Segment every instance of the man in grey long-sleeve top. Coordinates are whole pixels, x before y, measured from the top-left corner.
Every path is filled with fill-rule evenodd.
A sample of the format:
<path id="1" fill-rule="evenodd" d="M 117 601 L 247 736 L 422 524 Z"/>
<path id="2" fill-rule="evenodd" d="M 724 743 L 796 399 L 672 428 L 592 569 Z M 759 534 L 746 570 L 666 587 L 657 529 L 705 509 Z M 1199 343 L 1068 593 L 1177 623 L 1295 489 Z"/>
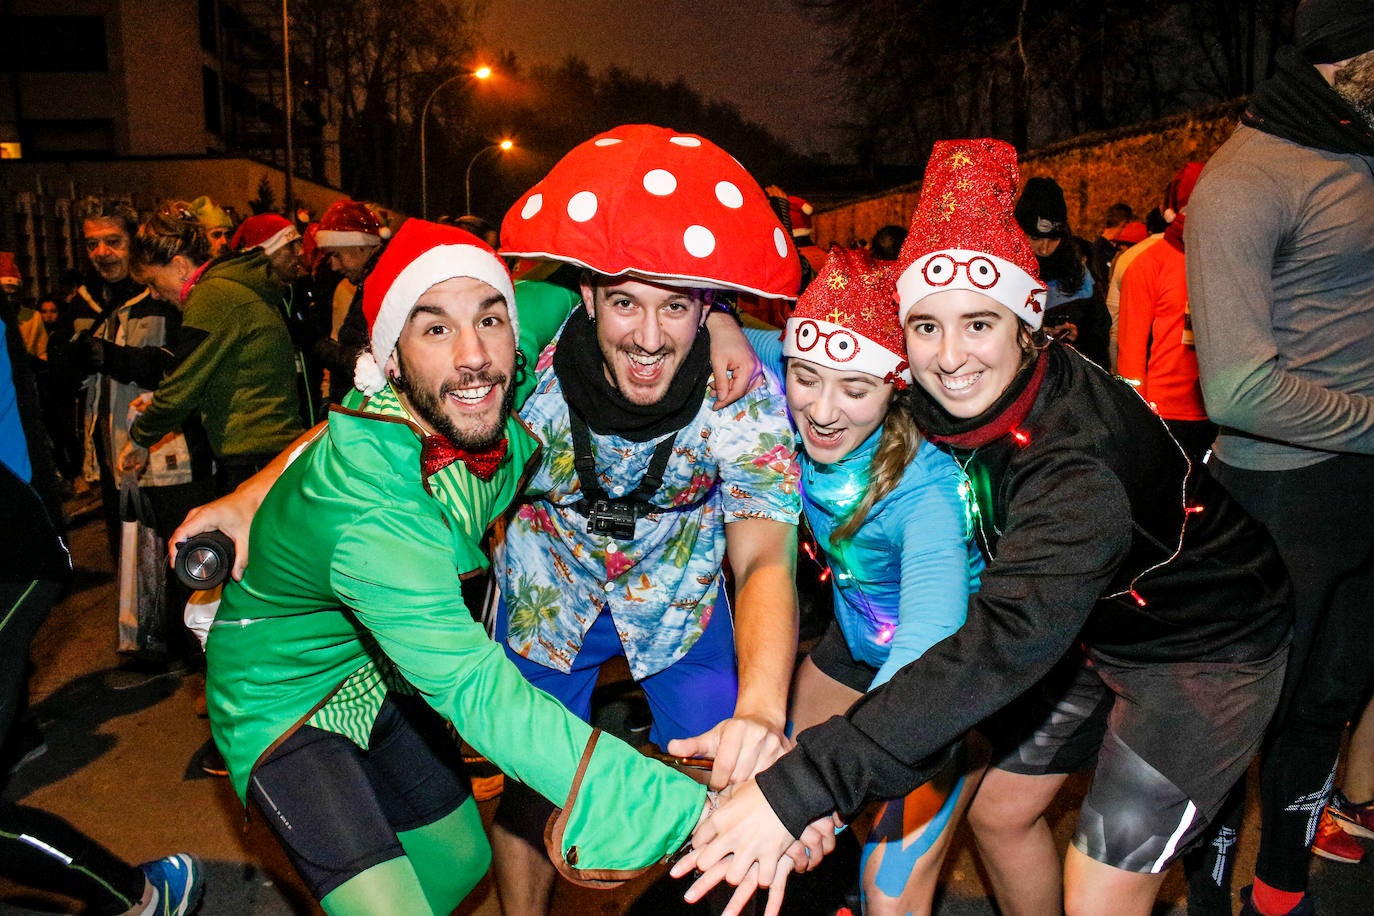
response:
<path id="1" fill-rule="evenodd" d="M 1329 795 L 1343 727 L 1369 696 L 1374 680 L 1374 629 L 1368 618 L 1374 584 L 1374 431 L 1374 3 L 1303 0 L 1297 12 L 1297 47 L 1279 51 L 1276 74 L 1253 97 L 1241 126 L 1209 162 L 1190 201 L 1186 226 L 1188 279 L 1202 386 L 1208 414 L 1221 427 L 1210 468 L 1247 509 L 1268 526 L 1293 577 L 1297 611 L 1288 681 L 1261 770 L 1262 838 L 1254 886 L 1242 912 L 1271 915 L 1312 913 L 1305 895 L 1311 844 Z"/>

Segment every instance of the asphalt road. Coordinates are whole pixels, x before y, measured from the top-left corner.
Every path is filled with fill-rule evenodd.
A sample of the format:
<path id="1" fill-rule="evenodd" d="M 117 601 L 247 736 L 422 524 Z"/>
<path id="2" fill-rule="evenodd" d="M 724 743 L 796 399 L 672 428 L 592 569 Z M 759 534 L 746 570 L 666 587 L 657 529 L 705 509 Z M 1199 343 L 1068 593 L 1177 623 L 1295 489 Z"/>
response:
<path id="1" fill-rule="evenodd" d="M 203 916 L 287 916 L 319 912 L 259 818 L 246 817 L 226 780 L 203 776 L 193 760 L 208 735 L 207 723 L 195 714 L 196 696 L 204 687 L 199 675 L 168 676 L 127 688 L 110 674 L 120 660 L 114 650 L 115 588 L 102 527 L 90 511 L 73 530 L 72 547 L 79 568 L 71 591 L 55 609 L 33 646 L 32 702 L 43 726 L 49 750 L 12 776 L 6 795 L 61 815 L 134 863 L 178 851 L 192 851 L 206 862 L 208 877 Z M 561 884 L 555 903 L 555 916 L 657 916 L 678 911 L 672 901 L 685 885 L 641 879 L 615 891 L 591 891 Z M 1341 865 L 1313 858 L 1313 885 L 1323 916 L 1374 914 L 1374 858 L 1357 865 Z M 997 912 L 986 896 L 971 838 L 963 830 L 946 865 L 937 916 L 980 916 Z M 829 914 L 851 870 L 844 866 L 839 877 L 794 888 L 787 908 L 794 914 Z M 0 914 L 70 912 L 71 903 L 0 880 Z M 1257 833 L 1253 801 L 1242 837 L 1236 888 L 1250 882 Z M 1075 780 L 1053 818 L 1061 847 L 1068 841 L 1083 780 Z M 1185 914 L 1183 882 L 1177 872 L 1168 878 L 1155 914 Z M 486 882 L 471 897 L 461 912 L 473 916 L 499 916 L 494 893 Z M 617 732 L 622 704 L 610 703 L 598 724 Z"/>

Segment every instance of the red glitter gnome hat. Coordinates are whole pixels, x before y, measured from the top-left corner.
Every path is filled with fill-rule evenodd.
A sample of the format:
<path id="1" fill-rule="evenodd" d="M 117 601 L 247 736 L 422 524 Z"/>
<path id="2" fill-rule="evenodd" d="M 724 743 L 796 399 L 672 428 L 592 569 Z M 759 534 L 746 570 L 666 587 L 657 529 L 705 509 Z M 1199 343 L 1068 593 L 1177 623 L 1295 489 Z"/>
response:
<path id="1" fill-rule="evenodd" d="M 513 330 L 519 336 L 516 302 L 510 273 L 505 264 L 489 246 L 472 234 L 455 227 L 410 218 L 401 227 L 378 259 L 364 286 L 362 310 L 368 326 L 370 346 L 359 355 L 355 367 L 354 384 L 364 394 L 373 395 L 387 385 L 385 366 L 395 350 L 400 334 L 418 299 L 429 288 L 448 279 L 463 277 L 472 278 L 488 284 L 504 297 Z"/>
<path id="2" fill-rule="evenodd" d="M 806 288 L 786 326 L 783 339 L 783 357 L 796 357 L 831 369 L 868 373 L 903 389 L 911 380 L 902 331 L 893 308 L 893 266 L 890 262 L 876 263 L 866 253 L 846 248 L 836 248 L 818 275 Z"/>
<path id="3" fill-rule="evenodd" d="M 790 239 L 759 185 L 733 157 L 703 137 L 641 123 L 616 127 L 575 147 L 508 211 L 501 228 L 502 254 L 509 257 L 546 258 L 580 266 L 606 276 L 628 276 L 673 286 L 729 289 L 770 298 L 794 298 L 800 285 L 800 265 Z"/>
<path id="4" fill-rule="evenodd" d="M 1013 216 L 1019 175 L 1015 149 L 1003 141 L 984 139 L 936 141 L 928 165 L 909 233 L 898 258 L 897 300 L 900 325 L 904 325 L 909 310 L 923 298 L 939 291 L 962 289 L 985 294 L 1000 303 L 1033 328 L 1040 328 L 1047 290 L 1039 278 L 1037 261 L 1026 237 Z"/>

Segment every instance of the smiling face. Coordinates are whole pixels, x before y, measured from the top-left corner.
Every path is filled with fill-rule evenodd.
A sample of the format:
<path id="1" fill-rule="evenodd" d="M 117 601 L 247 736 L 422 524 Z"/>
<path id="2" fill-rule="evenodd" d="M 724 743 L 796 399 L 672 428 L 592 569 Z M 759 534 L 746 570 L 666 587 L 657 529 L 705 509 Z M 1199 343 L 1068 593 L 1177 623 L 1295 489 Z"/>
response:
<path id="1" fill-rule="evenodd" d="M 111 284 L 120 282 L 129 275 L 130 263 L 130 236 L 120 220 L 102 219 L 86 219 L 83 224 L 83 232 L 86 250 L 92 264 L 103 280 Z"/>
<path id="2" fill-rule="evenodd" d="M 916 302 L 906 317 L 904 328 L 908 357 L 916 382 L 952 416 L 963 419 L 974 418 L 992 406 L 1011 383 L 1022 364 L 1022 351 L 1019 336 L 1019 320 L 1009 309 L 982 293 L 955 289 L 932 294 Z"/>
<path id="3" fill-rule="evenodd" d="M 512 403 L 516 340 L 505 300 L 493 287 L 476 279 L 463 277 L 447 279 L 429 288 L 418 298 L 385 369 L 405 405 L 424 427 L 447 437 L 456 447 L 473 450 L 489 447 L 500 438 Z"/>
<path id="4" fill-rule="evenodd" d="M 584 306 L 595 321 L 597 337 L 607 378 L 631 403 L 647 406 L 661 402 L 691 348 L 706 315 L 705 305 L 693 291 L 625 278 L 599 278 L 592 284 L 584 283 L 581 288 Z"/>
<path id="5" fill-rule="evenodd" d="M 808 456 L 816 462 L 830 464 L 840 460 L 864 442 L 884 422 L 894 387 L 869 373 L 836 370 L 794 357 L 788 360 L 785 380 L 787 404 Z"/>

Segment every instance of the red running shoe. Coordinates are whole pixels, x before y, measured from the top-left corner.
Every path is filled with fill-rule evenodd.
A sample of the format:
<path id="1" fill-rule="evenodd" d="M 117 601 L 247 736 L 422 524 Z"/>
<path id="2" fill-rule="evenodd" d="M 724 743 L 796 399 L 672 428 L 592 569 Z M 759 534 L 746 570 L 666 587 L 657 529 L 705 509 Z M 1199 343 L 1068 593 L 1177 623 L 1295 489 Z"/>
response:
<path id="1" fill-rule="evenodd" d="M 1347 833 L 1365 838 L 1374 839 L 1374 801 L 1358 804 L 1352 802 L 1339 790 L 1335 790 L 1329 803 L 1327 810 Z"/>
<path id="2" fill-rule="evenodd" d="M 1329 808 L 1323 811 L 1311 849 L 1313 854 L 1334 861 L 1353 864 L 1359 863 L 1364 856 L 1364 848 L 1337 823 Z"/>

